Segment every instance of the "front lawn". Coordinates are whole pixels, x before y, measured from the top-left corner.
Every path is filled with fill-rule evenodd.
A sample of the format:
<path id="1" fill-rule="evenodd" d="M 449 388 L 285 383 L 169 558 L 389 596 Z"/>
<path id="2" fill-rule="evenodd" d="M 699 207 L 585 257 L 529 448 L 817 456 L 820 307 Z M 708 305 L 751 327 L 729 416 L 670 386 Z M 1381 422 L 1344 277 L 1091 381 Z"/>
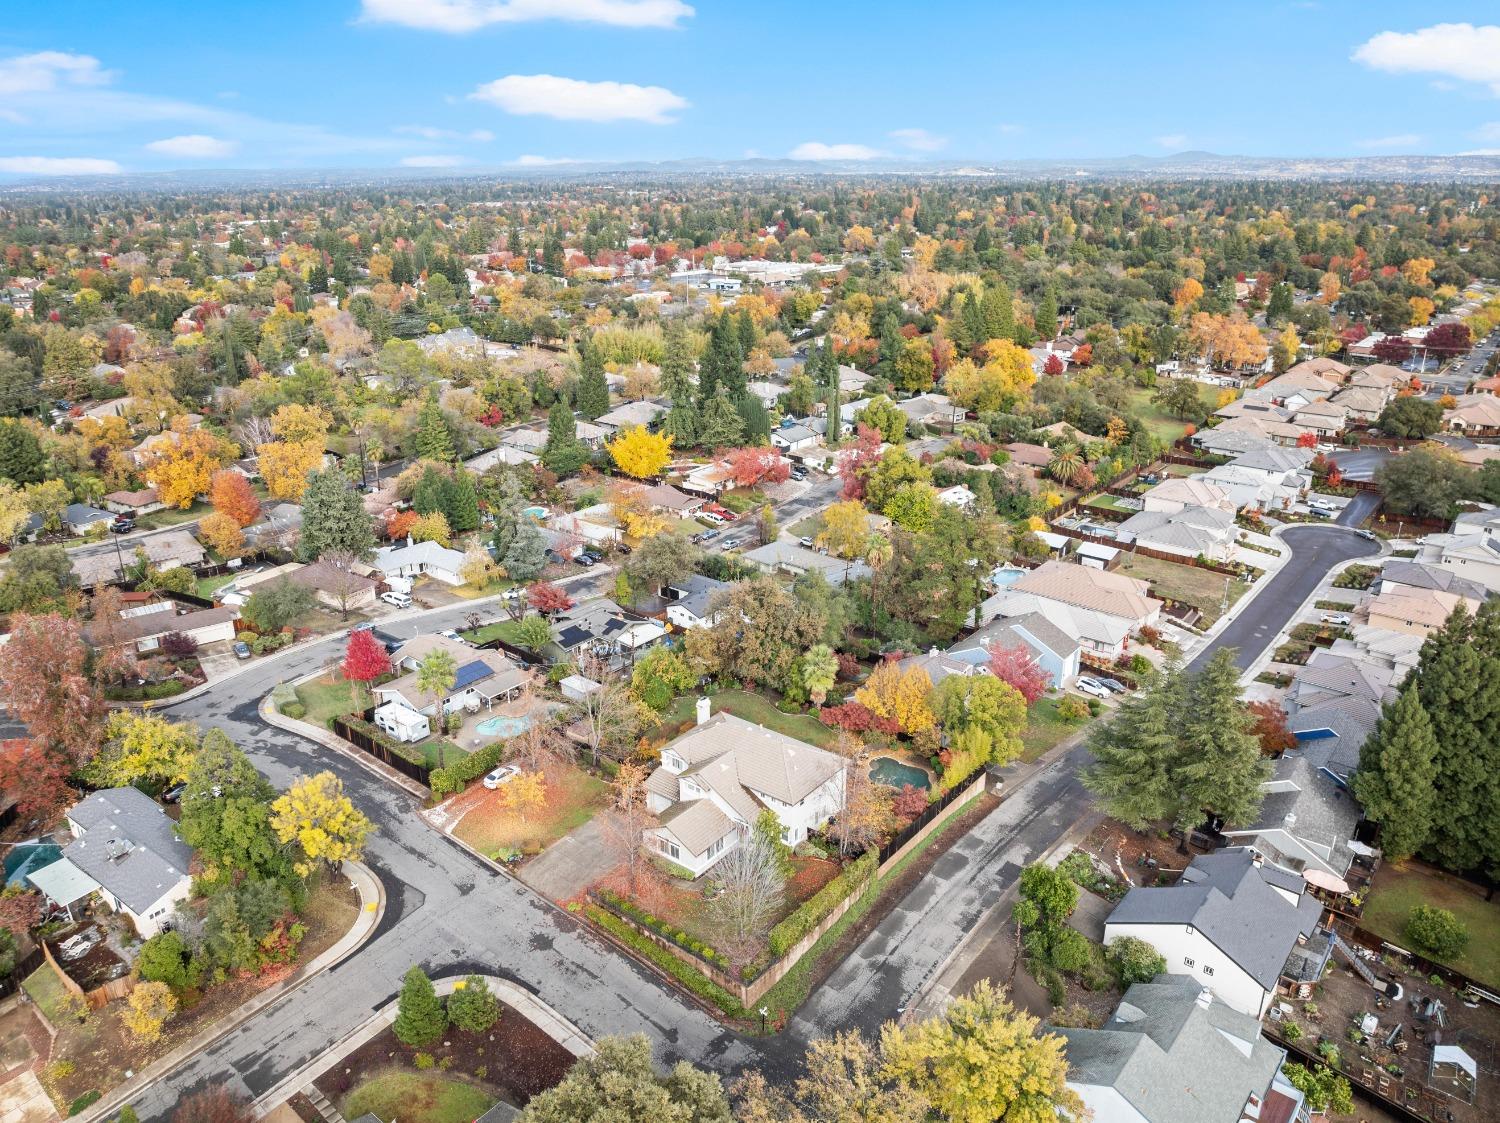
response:
<path id="1" fill-rule="evenodd" d="M 607 802 L 609 789 L 606 783 L 572 764 L 553 767 L 547 775 L 546 802 L 541 809 L 531 812 L 524 821 L 515 813 L 505 808 L 500 794 L 477 785 L 456 798 L 468 807 L 453 832 L 455 836 L 486 855 L 493 855 L 499 850 L 519 849 L 529 842 L 545 847 L 586 822 Z"/>
<path id="2" fill-rule="evenodd" d="M 1228 581 L 1228 605 L 1233 606 L 1249 587 L 1244 581 L 1194 566 L 1168 562 L 1135 554 L 1123 554 L 1119 571 L 1133 577 L 1150 581 L 1152 585 L 1152 596 L 1166 598 L 1194 606 L 1203 614 L 1199 627 L 1208 628 L 1222 615 L 1225 605 L 1225 586 Z"/>
<path id="3" fill-rule="evenodd" d="M 761 725 L 794 738 L 825 748 L 831 747 L 836 740 L 835 731 L 810 714 L 788 714 L 778 710 L 772 702 L 762 695 L 741 691 L 722 691 L 711 696 L 711 712 L 727 711 L 750 722 Z M 696 695 L 686 694 L 679 697 L 663 717 L 663 725 L 687 723 L 695 720 Z"/>
<path id="4" fill-rule="evenodd" d="M 371 1112 L 385 1123 L 391 1123 L 398 1118 L 404 1123 L 470 1123 L 485 1113 L 497 1101 L 482 1090 L 462 1081 L 435 1074 L 391 1069 L 375 1075 L 351 1091 L 339 1107 L 345 1119 L 356 1119 Z"/>
<path id="5" fill-rule="evenodd" d="M 1089 506 L 1104 508 L 1127 514 L 1136 514 L 1140 509 L 1139 503 L 1135 506 L 1129 506 L 1121 498 L 1105 492 L 1100 492 L 1085 498 L 1084 503 Z"/>
<path id="6" fill-rule="evenodd" d="M 476 629 L 459 632 L 461 638 L 475 645 L 480 645 L 497 639 L 514 646 L 522 646 L 518 634 L 519 622 L 509 618 L 484 625 Z"/>
<path id="7" fill-rule="evenodd" d="M 1468 930 L 1469 938 L 1466 946 L 1457 956 L 1443 962 L 1473 979 L 1490 987 L 1500 986 L 1500 903 L 1486 901 L 1478 889 L 1458 879 L 1445 876 L 1416 865 L 1385 864 L 1377 871 L 1360 922 L 1363 927 L 1400 946 L 1415 950 L 1405 934 L 1405 923 L 1412 908 L 1420 903 L 1440 907 L 1453 913 Z"/>
<path id="8" fill-rule="evenodd" d="M 297 698 L 307 710 L 302 720 L 326 729 L 330 718 L 361 712 L 368 704 L 363 689 L 348 681 L 327 676 L 296 686 Z"/>
<path id="9" fill-rule="evenodd" d="M 825 530 L 825 520 L 823 514 L 812 514 L 787 528 L 788 532 L 800 539 L 804 537 L 814 539 Z"/>
<path id="10" fill-rule="evenodd" d="M 214 593 L 219 589 L 235 580 L 237 573 L 232 571 L 217 576 L 200 578 L 197 580 L 195 592 L 197 596 L 205 598 L 212 599 Z"/>
<path id="11" fill-rule="evenodd" d="M 1063 696 L 1043 696 L 1029 708 L 1027 727 L 1022 736 L 1023 748 L 1020 760 L 1032 762 L 1065 739 L 1087 726 L 1087 720 L 1071 721 L 1059 715 L 1057 707 Z"/>
<path id="12" fill-rule="evenodd" d="M 214 512 L 209 504 L 199 501 L 195 501 L 187 510 L 171 507 L 141 516 L 136 521 L 136 530 L 155 530 L 175 526 L 204 517 Z"/>
<path id="13" fill-rule="evenodd" d="M 1142 387 L 1130 392 L 1130 402 L 1146 427 L 1152 434 L 1165 443 L 1170 445 L 1183 436 L 1186 430 L 1187 422 L 1168 413 L 1151 401 L 1154 390 Z"/>

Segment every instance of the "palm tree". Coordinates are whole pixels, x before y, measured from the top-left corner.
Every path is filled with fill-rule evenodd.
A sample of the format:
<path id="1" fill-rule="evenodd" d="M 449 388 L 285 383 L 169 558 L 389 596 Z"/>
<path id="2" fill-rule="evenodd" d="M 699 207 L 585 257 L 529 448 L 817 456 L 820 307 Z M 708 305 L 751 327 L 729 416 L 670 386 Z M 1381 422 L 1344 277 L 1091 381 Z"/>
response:
<path id="1" fill-rule="evenodd" d="M 831 647 L 826 644 L 817 644 L 810 648 L 802 657 L 800 671 L 803 684 L 808 690 L 811 701 L 817 705 L 822 706 L 829 690 L 835 683 L 839 666 L 837 658 Z"/>
<path id="2" fill-rule="evenodd" d="M 1048 466 L 1047 472 L 1053 479 L 1066 485 L 1071 484 L 1085 465 L 1085 461 L 1076 448 L 1066 447 L 1057 453 Z"/>
<path id="3" fill-rule="evenodd" d="M 418 665 L 416 683 L 417 689 L 423 693 L 430 693 L 434 700 L 435 717 L 440 727 L 444 725 L 443 700 L 452 689 L 456 680 L 457 665 L 453 657 L 447 650 L 437 649 L 428 653 Z M 445 767 L 444 737 L 438 739 L 439 768 Z"/>

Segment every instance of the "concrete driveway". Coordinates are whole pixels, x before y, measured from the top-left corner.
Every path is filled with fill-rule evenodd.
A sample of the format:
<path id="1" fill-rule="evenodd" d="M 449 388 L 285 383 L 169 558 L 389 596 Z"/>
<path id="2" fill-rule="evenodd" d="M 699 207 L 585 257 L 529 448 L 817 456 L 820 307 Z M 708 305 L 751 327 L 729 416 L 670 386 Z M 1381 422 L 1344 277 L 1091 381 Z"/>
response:
<path id="1" fill-rule="evenodd" d="M 1293 557 L 1189 665 L 1189 671 L 1201 670 L 1220 648 L 1235 648 L 1234 664 L 1242 670 L 1248 669 L 1281 631 L 1333 567 L 1346 561 L 1378 554 L 1380 546 L 1339 526 L 1302 525 L 1288 528 L 1281 534 Z M 1356 506 L 1361 499 L 1379 500 L 1373 493 L 1360 493 L 1344 512 L 1359 518 Z"/>
<path id="2" fill-rule="evenodd" d="M 519 874 L 522 880 L 539 894 L 553 901 L 573 899 L 613 870 L 617 864 L 612 848 L 604 837 L 597 816 L 559 840 L 522 867 Z"/>

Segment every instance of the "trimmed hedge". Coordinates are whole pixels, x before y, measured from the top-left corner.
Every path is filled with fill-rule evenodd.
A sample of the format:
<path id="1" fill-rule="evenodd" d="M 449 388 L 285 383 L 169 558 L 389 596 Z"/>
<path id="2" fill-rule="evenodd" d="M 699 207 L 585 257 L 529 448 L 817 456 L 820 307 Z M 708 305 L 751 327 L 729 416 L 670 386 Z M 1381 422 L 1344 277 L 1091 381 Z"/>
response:
<path id="1" fill-rule="evenodd" d="M 413 746 L 389 736 L 385 731 L 355 715 L 345 715 L 340 718 L 329 718 L 331 729 L 334 721 L 341 721 L 352 730 L 358 730 L 395 755 L 417 765 L 426 765 L 426 757 L 421 751 Z M 283 708 L 282 713 L 288 712 Z"/>
<path id="2" fill-rule="evenodd" d="M 713 965 L 729 970 L 728 957 L 711 946 L 703 943 L 627 899 L 623 898 L 608 889 L 599 890 L 598 896 L 605 906 L 646 928 Z"/>
<path id="3" fill-rule="evenodd" d="M 284 704 L 279 707 L 281 713 L 286 717 L 299 720 L 305 717 L 306 713 L 306 708 L 304 704 L 299 701 L 292 701 Z"/>
<path id="4" fill-rule="evenodd" d="M 446 767 L 433 769 L 429 774 L 428 785 L 436 799 L 462 791 L 473 780 L 489 772 L 502 761 L 506 745 L 501 740 L 477 750 L 466 757 L 455 761 Z M 426 763 L 424 758 L 417 763 Z"/>
<path id="5" fill-rule="evenodd" d="M 139 686 L 107 688 L 105 692 L 106 699 L 114 701 L 133 701 L 154 700 L 172 697 L 185 691 L 188 687 L 179 679 L 168 679 L 163 681 Z"/>
<path id="6" fill-rule="evenodd" d="M 878 853 L 872 850 L 866 852 L 853 862 L 831 881 L 784 919 L 772 928 L 769 934 L 769 944 L 772 955 L 778 958 L 785 954 L 829 915 L 847 898 L 863 889 L 874 876 L 878 867 Z"/>
<path id="7" fill-rule="evenodd" d="M 734 1018 L 744 1018 L 749 1015 L 737 998 L 709 978 L 634 929 L 629 923 L 597 905 L 589 905 L 586 912 L 593 922 L 668 974 L 691 993 L 715 1005 L 728 1016 Z"/>

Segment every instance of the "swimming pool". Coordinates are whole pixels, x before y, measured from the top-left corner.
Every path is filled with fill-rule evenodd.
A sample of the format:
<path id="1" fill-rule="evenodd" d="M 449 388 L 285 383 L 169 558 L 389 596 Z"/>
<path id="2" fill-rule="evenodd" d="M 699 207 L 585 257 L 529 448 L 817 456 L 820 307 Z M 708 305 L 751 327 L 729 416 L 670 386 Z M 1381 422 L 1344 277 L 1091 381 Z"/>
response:
<path id="1" fill-rule="evenodd" d="M 872 781 L 898 789 L 909 784 L 915 788 L 926 789 L 930 786 L 930 780 L 925 770 L 909 765 L 890 757 L 877 757 L 872 762 L 869 776 Z"/>
<path id="2" fill-rule="evenodd" d="M 531 506 L 523 509 L 520 513 L 525 516 L 529 517 L 538 522 L 544 521 L 546 519 L 548 512 L 547 508 L 540 506 Z"/>
<path id="3" fill-rule="evenodd" d="M 998 589 L 1006 589 L 1012 586 L 1029 571 L 1018 567 L 1007 566 L 995 569 L 991 575 L 992 582 Z"/>
<path id="4" fill-rule="evenodd" d="M 46 867 L 59 859 L 62 854 L 61 847 L 49 842 L 30 840 L 13 845 L 6 854 L 3 863 L 5 886 L 22 885 L 29 888 L 25 881 L 26 875 Z"/>
<path id="5" fill-rule="evenodd" d="M 527 714 L 519 716 L 505 716 L 490 718 L 478 723 L 475 728 L 476 732 L 484 736 L 499 737 L 511 737 L 517 735 L 530 727 L 532 720 Z"/>

